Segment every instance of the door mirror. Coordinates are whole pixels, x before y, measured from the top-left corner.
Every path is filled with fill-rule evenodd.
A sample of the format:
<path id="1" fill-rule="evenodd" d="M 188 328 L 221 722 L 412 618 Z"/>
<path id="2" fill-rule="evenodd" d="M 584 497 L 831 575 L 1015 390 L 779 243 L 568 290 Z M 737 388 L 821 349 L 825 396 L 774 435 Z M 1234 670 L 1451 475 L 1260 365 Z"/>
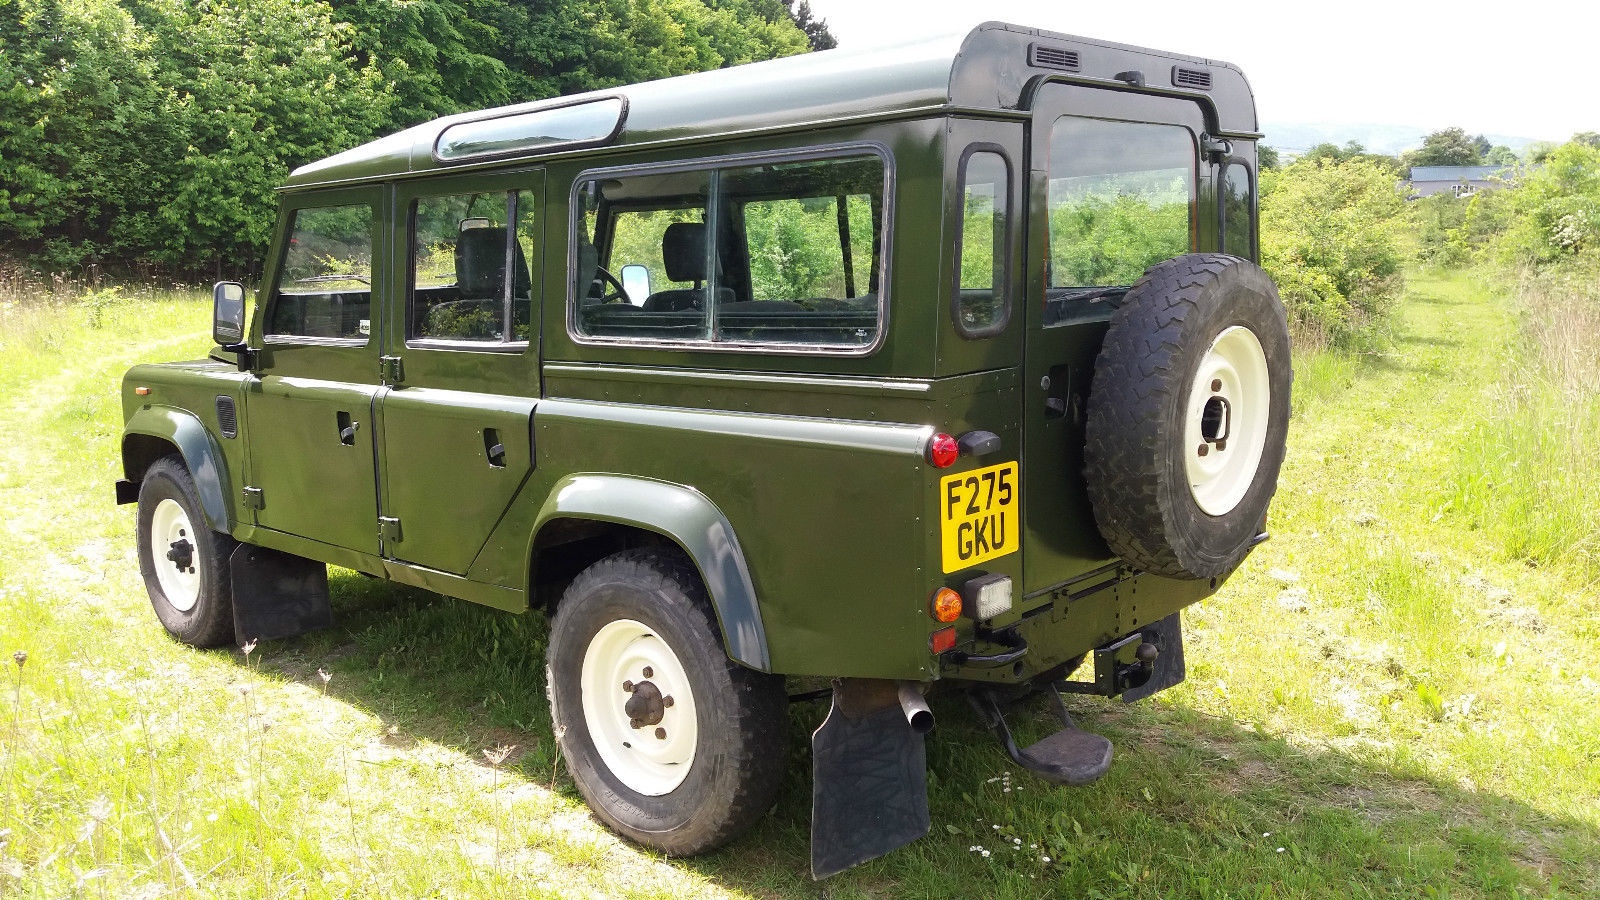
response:
<path id="1" fill-rule="evenodd" d="M 242 285 L 235 282 L 219 282 L 214 285 L 213 294 L 214 307 L 213 324 L 213 340 L 226 348 L 232 349 L 243 343 L 245 319 L 245 293 Z"/>
<path id="2" fill-rule="evenodd" d="M 623 289 L 630 303 L 636 306 L 641 305 L 651 294 L 648 269 L 644 265 L 636 264 L 629 264 L 622 267 L 620 273 Z"/>

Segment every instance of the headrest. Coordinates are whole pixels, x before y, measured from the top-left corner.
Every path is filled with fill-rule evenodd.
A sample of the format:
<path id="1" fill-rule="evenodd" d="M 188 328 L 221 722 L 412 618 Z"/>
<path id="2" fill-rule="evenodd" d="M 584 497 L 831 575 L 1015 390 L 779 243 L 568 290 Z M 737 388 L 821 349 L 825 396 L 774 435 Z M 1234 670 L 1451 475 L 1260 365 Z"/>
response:
<path id="1" fill-rule="evenodd" d="M 504 294 L 507 230 L 505 226 L 470 227 L 458 233 L 455 249 L 456 277 L 459 292 L 463 299 L 498 299 Z M 528 293 L 531 278 L 519 243 L 513 247 L 515 271 L 514 294 L 520 298 Z"/>
<path id="2" fill-rule="evenodd" d="M 671 223 L 665 230 L 662 241 L 662 251 L 667 279 L 676 282 L 699 282 L 705 280 L 705 225 L 701 223 Z"/>

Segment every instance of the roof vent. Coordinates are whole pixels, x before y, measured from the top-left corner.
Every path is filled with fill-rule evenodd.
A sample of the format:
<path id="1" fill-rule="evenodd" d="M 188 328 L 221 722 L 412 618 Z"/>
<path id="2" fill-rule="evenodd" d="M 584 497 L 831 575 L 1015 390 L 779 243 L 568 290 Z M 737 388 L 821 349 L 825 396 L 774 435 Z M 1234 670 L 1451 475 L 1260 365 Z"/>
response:
<path id="1" fill-rule="evenodd" d="M 1180 66 L 1174 66 L 1172 72 L 1172 83 L 1175 87 L 1203 90 L 1209 90 L 1212 86 L 1212 77 L 1210 72 L 1205 70 L 1187 68 Z"/>
<path id="2" fill-rule="evenodd" d="M 1036 67 L 1076 72 L 1081 69 L 1078 51 L 1036 43 L 1029 45 L 1028 61 L 1030 65 Z"/>

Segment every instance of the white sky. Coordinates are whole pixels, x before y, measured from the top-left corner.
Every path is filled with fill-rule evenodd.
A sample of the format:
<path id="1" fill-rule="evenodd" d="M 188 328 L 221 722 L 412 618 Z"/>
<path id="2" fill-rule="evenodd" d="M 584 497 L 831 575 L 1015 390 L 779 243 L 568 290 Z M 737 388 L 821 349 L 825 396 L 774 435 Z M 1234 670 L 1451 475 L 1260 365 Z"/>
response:
<path id="1" fill-rule="evenodd" d="M 993 20 L 1235 62 L 1252 82 L 1262 123 L 1371 123 L 1415 126 L 1428 130 L 1457 125 L 1468 131 L 1562 141 L 1576 131 L 1600 131 L 1600 4 L 1593 0 L 1519 0 L 1490 4 L 1475 0 L 1324 0 L 1317 2 L 1242 0 L 1230 3 L 1179 3 L 1168 0 L 1115 0 L 1096 3 L 1032 0 L 810 0 L 814 15 L 825 19 L 843 48 L 867 47 L 939 32 L 961 32 L 982 21 Z"/>

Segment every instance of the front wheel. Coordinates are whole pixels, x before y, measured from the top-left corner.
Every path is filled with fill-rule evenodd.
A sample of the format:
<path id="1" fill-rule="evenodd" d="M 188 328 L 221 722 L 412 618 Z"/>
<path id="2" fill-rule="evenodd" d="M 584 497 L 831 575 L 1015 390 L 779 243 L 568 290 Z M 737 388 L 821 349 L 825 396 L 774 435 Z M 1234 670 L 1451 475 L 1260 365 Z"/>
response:
<path id="1" fill-rule="evenodd" d="M 786 700 L 781 677 L 755 672 L 728 660 L 708 597 L 696 573 L 675 555 L 651 550 L 630 550 L 605 558 L 582 572 L 562 595 L 552 626 L 547 661 L 547 682 L 555 733 L 577 786 L 597 816 L 617 832 L 641 844 L 675 855 L 693 855 L 715 849 L 747 830 L 773 804 L 785 764 Z"/>
<path id="2" fill-rule="evenodd" d="M 203 649 L 231 644 L 234 634 L 231 582 L 228 570 L 230 555 L 237 544 L 230 536 L 211 530 L 204 518 L 194 481 L 180 457 L 169 456 L 152 463 L 142 479 L 138 501 L 137 536 L 140 567 L 154 611 L 165 629 L 180 641 Z"/>

